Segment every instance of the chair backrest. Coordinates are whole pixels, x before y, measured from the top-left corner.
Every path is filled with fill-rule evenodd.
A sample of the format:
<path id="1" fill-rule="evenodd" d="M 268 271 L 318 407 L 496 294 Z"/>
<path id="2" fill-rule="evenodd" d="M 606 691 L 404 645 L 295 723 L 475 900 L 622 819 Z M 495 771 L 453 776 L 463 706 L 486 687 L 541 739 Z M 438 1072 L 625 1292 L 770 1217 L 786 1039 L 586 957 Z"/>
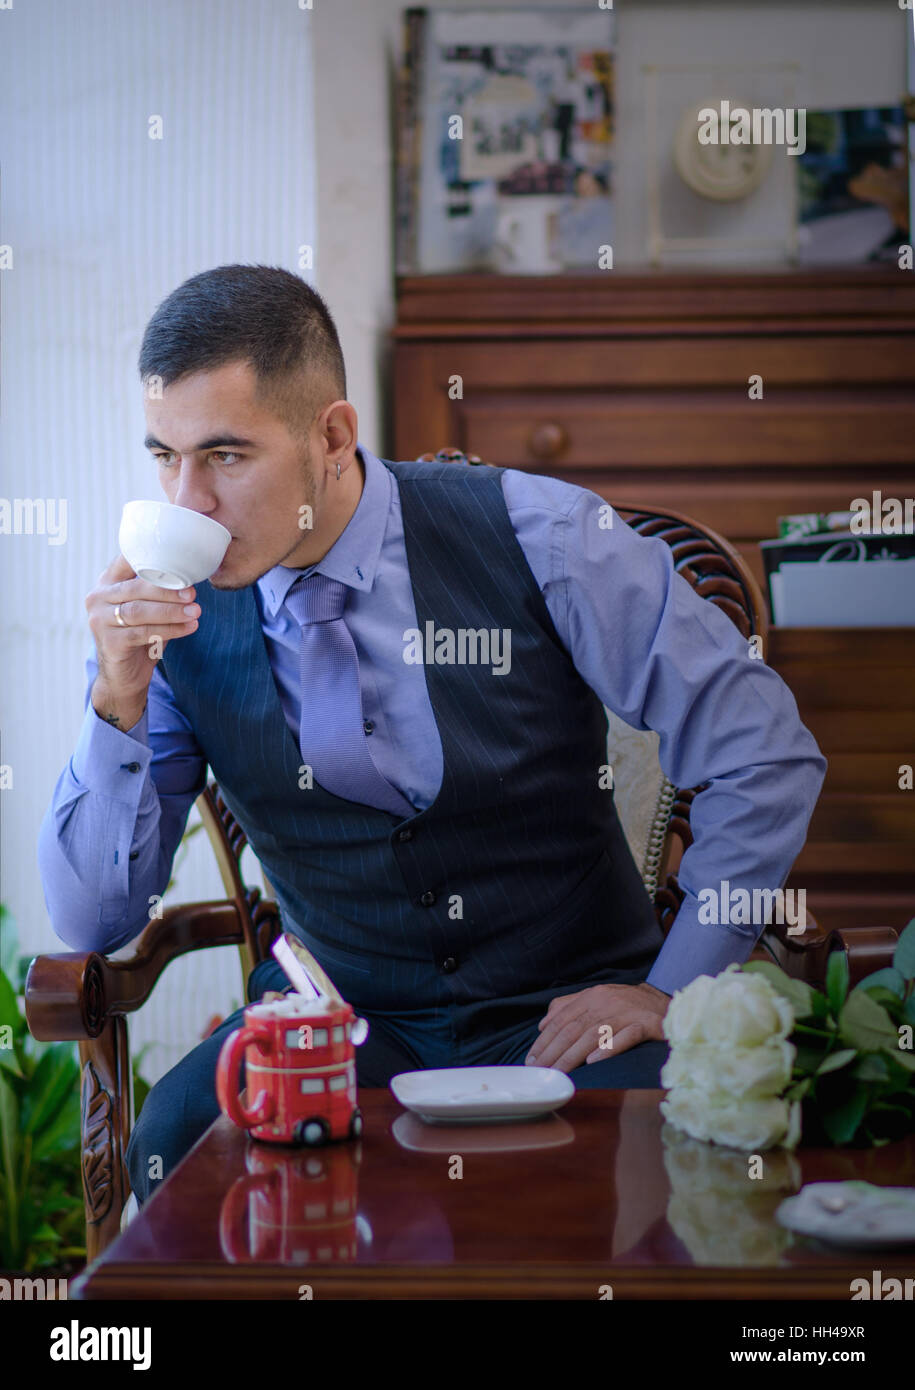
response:
<path id="1" fill-rule="evenodd" d="M 235 905 L 245 938 L 239 947 L 243 981 L 247 981 L 252 968 L 269 954 L 272 943 L 281 930 L 279 910 L 272 896 L 264 898 L 257 886 L 245 886 L 241 868 L 241 857 L 249 842 L 244 831 L 226 804 L 217 783 L 212 781 L 199 796 L 196 805 L 213 848 L 227 897 Z M 261 868 L 268 894 L 273 894 L 268 879 Z"/>

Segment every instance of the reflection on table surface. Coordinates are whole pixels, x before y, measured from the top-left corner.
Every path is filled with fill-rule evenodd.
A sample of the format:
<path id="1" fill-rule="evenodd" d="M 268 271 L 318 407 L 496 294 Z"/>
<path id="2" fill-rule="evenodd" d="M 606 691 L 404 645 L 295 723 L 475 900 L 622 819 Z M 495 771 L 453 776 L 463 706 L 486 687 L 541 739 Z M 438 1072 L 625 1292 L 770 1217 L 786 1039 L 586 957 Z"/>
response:
<path id="1" fill-rule="evenodd" d="M 664 1122 L 659 1110 L 660 1091 L 579 1091 L 560 1114 L 511 1124 L 426 1126 L 384 1090 L 359 1092 L 366 1125 L 362 1138 L 313 1150 L 255 1143 L 222 1117 L 103 1257 L 121 1269 L 146 1261 L 255 1265 L 452 1265 L 455 1269 L 523 1262 L 544 1266 L 775 1268 L 849 1260 L 846 1252 L 825 1250 L 779 1226 L 774 1215 L 779 1203 L 807 1182 L 858 1178 L 888 1186 L 908 1185 L 915 1171 L 915 1137 L 877 1150 L 773 1150 L 755 1157 L 695 1141 Z"/>

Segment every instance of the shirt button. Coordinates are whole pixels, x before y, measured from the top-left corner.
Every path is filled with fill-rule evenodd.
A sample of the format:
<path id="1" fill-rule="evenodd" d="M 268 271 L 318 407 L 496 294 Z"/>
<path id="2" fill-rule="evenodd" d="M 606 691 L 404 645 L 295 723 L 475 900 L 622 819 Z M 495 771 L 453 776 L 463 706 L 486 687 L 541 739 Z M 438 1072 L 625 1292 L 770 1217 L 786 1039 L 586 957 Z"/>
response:
<path id="1" fill-rule="evenodd" d="M 132 773 L 136 773 L 140 771 L 141 767 L 141 763 L 135 761 L 125 765 L 127 770 Z"/>
<path id="2" fill-rule="evenodd" d="M 457 963 L 454 957 L 447 957 L 442 963 L 442 970 L 446 973 L 452 973 L 457 967 Z"/>
<path id="3" fill-rule="evenodd" d="M 404 828 L 398 831 L 397 838 L 399 842 L 405 842 L 410 841 L 413 837 L 413 830 L 410 828 Z"/>
<path id="4" fill-rule="evenodd" d="M 132 861 L 136 860 L 139 856 L 139 851 L 131 851 L 129 854 L 129 860 Z"/>
<path id="5" fill-rule="evenodd" d="M 370 735 L 373 731 L 375 727 L 373 721 L 369 720 L 365 720 L 363 726 L 365 734 Z"/>
<path id="6" fill-rule="evenodd" d="M 420 901 L 421 905 L 426 906 L 430 906 L 436 901 L 436 895 L 431 891 L 428 890 L 422 894 Z"/>

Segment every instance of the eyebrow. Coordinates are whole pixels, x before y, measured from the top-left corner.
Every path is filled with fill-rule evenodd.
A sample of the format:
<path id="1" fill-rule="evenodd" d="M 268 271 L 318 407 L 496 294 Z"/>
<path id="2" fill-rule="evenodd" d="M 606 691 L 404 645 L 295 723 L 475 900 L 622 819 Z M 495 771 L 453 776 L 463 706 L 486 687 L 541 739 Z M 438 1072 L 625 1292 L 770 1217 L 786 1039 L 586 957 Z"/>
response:
<path id="1" fill-rule="evenodd" d="M 215 449 L 220 449 L 225 446 L 238 447 L 255 447 L 255 441 L 223 433 L 200 442 L 190 453 L 197 453 Z M 159 441 L 155 436 L 147 435 L 144 442 L 144 447 L 148 449 L 158 448 L 171 452 L 168 446 Z"/>

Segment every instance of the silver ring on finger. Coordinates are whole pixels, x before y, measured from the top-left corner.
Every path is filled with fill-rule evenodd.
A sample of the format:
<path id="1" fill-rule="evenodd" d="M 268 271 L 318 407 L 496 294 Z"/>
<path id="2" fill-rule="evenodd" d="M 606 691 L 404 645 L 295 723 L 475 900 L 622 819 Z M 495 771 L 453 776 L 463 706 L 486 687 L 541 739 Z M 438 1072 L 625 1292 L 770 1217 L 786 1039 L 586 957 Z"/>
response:
<path id="1" fill-rule="evenodd" d="M 127 625 L 120 613 L 121 606 L 120 602 L 114 606 L 114 612 L 115 622 L 122 627 L 126 627 Z"/>

